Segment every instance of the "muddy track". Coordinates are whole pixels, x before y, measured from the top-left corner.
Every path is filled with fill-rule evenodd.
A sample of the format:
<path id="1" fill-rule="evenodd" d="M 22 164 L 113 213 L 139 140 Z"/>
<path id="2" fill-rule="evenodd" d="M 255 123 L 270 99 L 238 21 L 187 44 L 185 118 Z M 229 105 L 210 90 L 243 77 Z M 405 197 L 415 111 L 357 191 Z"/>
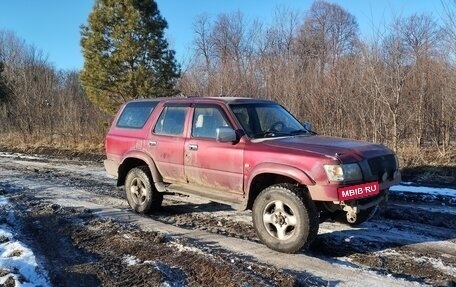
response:
<path id="1" fill-rule="evenodd" d="M 249 283 L 243 286 L 298 286 L 342 284 L 352 286 L 354 282 L 333 280 L 338 277 L 331 273 L 325 278 L 324 272 L 309 273 L 298 268 L 284 268 L 286 262 L 295 257 L 297 261 L 310 256 L 340 269 L 342 279 L 347 268 L 382 278 L 397 280 L 391 284 L 449 286 L 456 286 L 456 216 L 454 198 L 428 198 L 424 196 L 404 195 L 392 196 L 389 205 L 385 207 L 371 220 L 356 228 L 351 228 L 337 222 L 326 222 L 321 225 L 318 238 L 309 250 L 297 255 L 275 254 L 277 261 L 266 262 L 221 248 L 215 249 L 203 243 L 190 240 L 186 237 L 170 237 L 154 231 L 142 231 L 139 227 L 108 219 L 101 219 L 82 206 L 70 207 L 52 203 L 52 192 L 44 193 L 47 189 L 62 193 L 80 190 L 92 195 L 89 199 L 95 204 L 112 207 L 127 212 L 135 217 L 142 217 L 130 213 L 122 190 L 115 187 L 115 180 L 106 177 L 99 163 L 42 159 L 0 158 L 0 189 L 7 197 L 15 198 L 15 207 L 21 232 L 40 252 L 52 283 L 56 286 L 79 286 L 78 282 L 87 282 L 88 286 L 104 285 L 109 286 L 155 286 L 171 282 L 171 286 L 203 286 L 211 282 L 216 285 L 241 286 L 241 282 Z M 249 211 L 237 212 L 227 207 L 200 199 L 174 195 L 166 197 L 161 212 L 144 218 L 193 232 L 197 230 L 225 238 L 230 238 L 259 245 L 252 226 Z M 75 258 L 64 264 L 54 264 L 63 258 Z M 45 242 L 54 242 L 54 246 L 64 246 L 54 250 Z M 66 279 L 75 283 L 71 285 L 58 285 Z M 176 245 L 182 250 L 176 252 Z"/>

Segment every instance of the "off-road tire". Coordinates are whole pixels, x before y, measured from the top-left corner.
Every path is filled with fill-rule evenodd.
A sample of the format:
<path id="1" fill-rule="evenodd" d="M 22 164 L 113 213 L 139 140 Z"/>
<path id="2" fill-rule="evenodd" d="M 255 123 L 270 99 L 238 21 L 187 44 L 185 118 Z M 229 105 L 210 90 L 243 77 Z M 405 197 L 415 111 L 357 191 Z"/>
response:
<path id="1" fill-rule="evenodd" d="M 264 244 L 270 248 L 277 251 L 287 253 L 294 253 L 302 249 L 306 249 L 317 236 L 319 225 L 319 216 L 315 205 L 304 188 L 300 188 L 291 184 L 277 184 L 269 187 L 263 190 L 256 198 L 252 209 L 253 223 L 257 235 Z"/>
<path id="2" fill-rule="evenodd" d="M 157 211 L 160 207 L 162 203 L 163 199 L 163 194 L 160 193 L 155 189 L 150 172 L 147 166 L 140 166 L 130 170 L 126 176 L 125 185 L 125 191 L 127 200 L 129 204 L 134 211 L 138 213 L 145 214 L 151 213 Z"/>

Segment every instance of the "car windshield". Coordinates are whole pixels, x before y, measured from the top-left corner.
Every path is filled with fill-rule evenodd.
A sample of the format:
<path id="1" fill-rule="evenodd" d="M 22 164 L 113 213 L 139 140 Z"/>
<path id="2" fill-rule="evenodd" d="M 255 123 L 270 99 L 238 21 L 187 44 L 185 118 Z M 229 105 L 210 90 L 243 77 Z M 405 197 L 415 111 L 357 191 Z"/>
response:
<path id="1" fill-rule="evenodd" d="M 307 135 L 311 135 L 310 131 L 307 131 L 301 123 L 288 112 L 288 111 L 278 104 L 270 103 L 251 103 L 247 104 L 231 104 L 230 106 L 237 119 L 241 125 L 246 134 L 252 139 L 300 135 L 300 134 Z"/>

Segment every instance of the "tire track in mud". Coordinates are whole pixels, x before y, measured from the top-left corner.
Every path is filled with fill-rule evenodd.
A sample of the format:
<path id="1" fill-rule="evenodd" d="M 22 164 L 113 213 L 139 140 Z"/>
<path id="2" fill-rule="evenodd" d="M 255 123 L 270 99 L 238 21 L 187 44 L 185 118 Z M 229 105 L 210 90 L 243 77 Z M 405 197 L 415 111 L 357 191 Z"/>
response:
<path id="1" fill-rule="evenodd" d="M 456 277 L 452 270 L 456 269 L 456 243 L 455 214 L 444 210 L 453 210 L 449 208 L 438 208 L 442 203 L 428 203 L 420 208 L 414 208 L 414 203 L 401 202 L 396 205 L 394 200 L 392 205 L 371 221 L 364 224 L 357 228 L 351 228 L 336 222 L 323 222 L 317 241 L 308 252 L 295 255 L 269 254 L 270 250 L 265 250 L 264 258 L 273 257 L 280 262 L 266 262 L 299 274 L 304 268 L 298 266 L 294 268 L 290 262 L 301 262 L 295 257 L 304 258 L 307 263 L 313 260 L 323 261 L 334 269 L 328 268 L 334 272 L 336 279 L 343 277 L 338 271 L 351 268 L 361 274 L 375 272 L 373 276 L 379 276 L 381 280 L 391 279 L 394 284 L 430 284 L 438 286 L 455 286 Z M 202 200 L 177 196 L 165 199 L 163 211 L 150 217 L 167 228 L 174 226 L 183 227 L 185 231 L 179 231 L 179 234 L 190 232 L 201 234 L 206 238 L 213 236 L 224 242 L 234 241 L 233 245 L 252 244 L 259 247 L 250 247 L 258 254 L 257 250 L 265 247 L 257 243 L 248 212 L 240 213 L 232 211 L 228 208 Z M 79 188 L 88 192 L 91 201 L 127 209 L 127 205 L 123 198 L 123 193 L 114 187 L 115 179 L 106 178 L 99 166 L 87 164 L 82 168 L 78 164 L 62 165 L 56 162 L 32 164 L 18 160 L 1 165 L 4 169 L 21 173 L 21 177 L 31 181 L 30 187 L 36 180 L 38 185 L 44 181 L 50 186 L 58 186 L 68 188 Z M 403 278 L 409 282 L 395 280 L 390 277 Z M 109 195 L 108 199 L 100 200 L 101 195 Z M 121 209 L 132 217 L 138 216 Z M 286 266 L 282 267 L 280 261 L 287 262 Z M 347 282 L 354 283 L 355 276 Z M 321 271 L 315 270 L 315 277 Z M 140 217 L 145 220 L 151 219 Z"/>

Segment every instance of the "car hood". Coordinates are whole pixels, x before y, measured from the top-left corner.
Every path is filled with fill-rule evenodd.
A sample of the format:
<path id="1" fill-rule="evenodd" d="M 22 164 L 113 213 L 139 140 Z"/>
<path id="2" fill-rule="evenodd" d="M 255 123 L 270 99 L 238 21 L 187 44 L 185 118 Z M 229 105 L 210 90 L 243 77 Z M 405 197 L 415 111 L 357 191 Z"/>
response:
<path id="1" fill-rule="evenodd" d="M 380 144 L 376 144 L 363 141 L 342 138 L 322 136 L 298 136 L 294 137 L 290 137 L 273 139 L 263 141 L 263 144 L 271 147 L 284 149 L 290 152 L 304 152 L 318 154 L 322 156 L 327 156 L 336 158 L 346 163 L 360 161 L 365 159 L 392 153 L 392 151 L 386 147 Z"/>

